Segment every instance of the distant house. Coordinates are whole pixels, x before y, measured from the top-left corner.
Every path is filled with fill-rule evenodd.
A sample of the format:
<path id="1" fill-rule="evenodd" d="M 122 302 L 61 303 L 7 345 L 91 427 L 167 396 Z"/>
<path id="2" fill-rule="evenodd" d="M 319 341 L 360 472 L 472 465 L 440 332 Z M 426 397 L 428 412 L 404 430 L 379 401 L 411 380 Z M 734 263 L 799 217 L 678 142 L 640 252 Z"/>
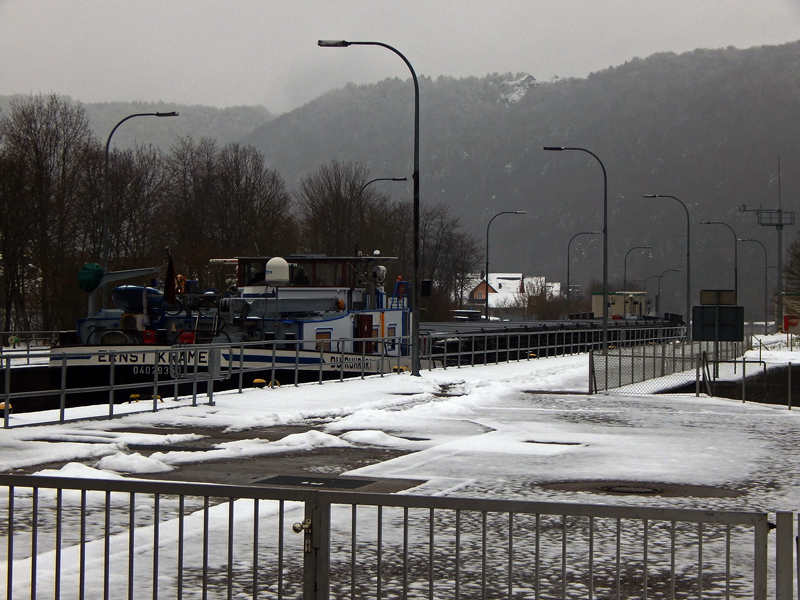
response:
<path id="1" fill-rule="evenodd" d="M 528 304 L 528 297 L 539 294 L 544 290 L 549 298 L 557 297 L 561 292 L 561 283 L 546 282 L 545 277 L 527 277 L 520 273 L 491 273 L 487 281 L 483 279 L 469 292 L 468 301 L 472 307 L 483 310 L 486 305 L 486 299 L 488 294 L 489 307 L 493 316 L 509 318 L 523 318 Z"/>
<path id="2" fill-rule="evenodd" d="M 493 273 L 489 275 L 488 282 L 484 278 L 475 286 L 469 294 L 469 299 L 470 303 L 485 303 L 487 292 L 489 296 L 489 304 L 490 308 L 496 308 L 506 306 L 511 302 L 516 300 L 519 294 L 524 293 L 524 276 L 520 273 Z"/>

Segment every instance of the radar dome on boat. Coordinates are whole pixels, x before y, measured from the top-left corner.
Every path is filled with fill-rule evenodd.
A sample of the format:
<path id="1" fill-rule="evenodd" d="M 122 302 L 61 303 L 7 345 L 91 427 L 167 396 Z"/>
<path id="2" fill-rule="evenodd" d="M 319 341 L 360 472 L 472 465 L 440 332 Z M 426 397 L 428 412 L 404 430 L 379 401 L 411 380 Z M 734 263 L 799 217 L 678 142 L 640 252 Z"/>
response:
<path id="1" fill-rule="evenodd" d="M 265 281 L 267 285 L 275 287 L 278 286 L 283 286 L 289 283 L 290 279 L 289 274 L 289 266 L 286 260 L 280 257 L 272 257 L 266 264 L 265 277 Z"/>

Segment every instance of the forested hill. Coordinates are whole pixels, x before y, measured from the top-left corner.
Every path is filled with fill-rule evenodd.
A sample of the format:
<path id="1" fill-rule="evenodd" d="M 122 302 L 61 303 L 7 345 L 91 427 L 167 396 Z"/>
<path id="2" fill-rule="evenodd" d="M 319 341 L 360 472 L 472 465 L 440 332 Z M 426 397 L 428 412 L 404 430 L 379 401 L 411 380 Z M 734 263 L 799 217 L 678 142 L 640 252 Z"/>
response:
<path id="1" fill-rule="evenodd" d="M 178 112 L 180 117 L 170 119 L 142 118 L 130 119 L 113 134 L 113 147 L 117 149 L 132 149 L 137 144 L 151 144 L 167 153 L 178 137 L 213 138 L 221 145 L 232 142 L 237 142 L 274 117 L 264 106 L 240 106 L 223 108 L 195 105 L 184 105 L 161 102 L 107 102 L 107 103 L 83 103 L 89 122 L 97 137 L 104 144 L 114 127 L 122 118 L 135 113 Z M 7 112 L 13 99 L 25 99 L 21 96 L 0 96 L 0 111 Z"/>
<path id="2" fill-rule="evenodd" d="M 797 210 L 800 178 L 800 44 L 747 49 L 698 50 L 683 54 L 658 54 L 595 73 L 586 78 L 531 83 L 520 74 L 490 75 L 481 79 L 421 78 L 421 194 L 423 202 L 446 202 L 481 239 L 491 215 L 503 210 L 528 210 L 527 217 L 503 217 L 492 225 L 491 252 L 493 269 L 525 272 L 561 281 L 565 279 L 567 242 L 575 232 L 602 229 L 602 172 L 592 157 L 581 152 L 543 152 L 544 145 L 588 148 L 600 157 L 608 172 L 610 275 L 621 287 L 624 255 L 634 245 L 653 245 L 651 256 L 630 256 L 628 280 L 642 279 L 684 265 L 686 217 L 681 207 L 669 199 L 643 200 L 642 194 L 675 195 L 689 206 L 693 224 L 693 278 L 698 288 L 724 288 L 733 286 L 733 240 L 724 228 L 698 225 L 701 220 L 722 220 L 733 226 L 738 237 L 758 238 L 766 244 L 774 266 L 777 247 L 775 229 L 757 226 L 755 214 L 739 212 L 740 206 L 775 208 L 778 202 L 778 156 L 782 164 L 782 202 L 785 210 Z M 372 85 L 348 85 L 263 125 L 248 139 L 286 179 L 290 187 L 320 164 L 333 158 L 367 164 L 372 177 L 410 176 L 412 168 L 413 85 L 395 78 Z M 759 247 L 743 246 L 739 253 L 739 279 L 751 283 L 746 302 L 762 305 L 763 253 Z M 600 278 L 600 240 L 583 239 L 572 247 L 574 283 Z M 397 197 L 410 197 L 410 185 L 378 184 Z M 667 304 L 663 308 L 682 312 L 682 300 Z M 794 240 L 797 231 L 789 227 L 786 242 Z M 675 288 L 676 299 L 685 287 L 682 283 Z"/>

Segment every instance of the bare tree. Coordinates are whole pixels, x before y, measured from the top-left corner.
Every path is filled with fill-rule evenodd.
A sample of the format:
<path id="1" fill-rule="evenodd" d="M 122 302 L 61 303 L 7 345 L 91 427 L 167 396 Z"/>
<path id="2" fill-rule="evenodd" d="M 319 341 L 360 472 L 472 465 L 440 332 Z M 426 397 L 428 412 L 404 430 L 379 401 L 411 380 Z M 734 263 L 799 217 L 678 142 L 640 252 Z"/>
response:
<path id="1" fill-rule="evenodd" d="M 297 194 L 299 215 L 305 251 L 323 253 L 334 256 L 351 255 L 358 244 L 361 231 L 366 236 L 368 230 L 374 230 L 375 224 L 368 222 L 368 218 L 376 216 L 370 207 L 377 195 L 369 188 L 364 189 L 368 174 L 365 166 L 333 160 L 323 165 L 315 172 L 303 178 L 300 183 L 300 188 Z"/>
<path id="2" fill-rule="evenodd" d="M 82 300 L 74 283 L 74 275 L 81 260 L 80 249 L 76 247 L 85 201 L 80 191 L 92 145 L 97 143 L 92 137 L 84 109 L 52 95 L 48 97 L 38 96 L 12 102 L 9 114 L 0 121 L 0 131 L 4 151 L 16 171 L 15 176 L 24 181 L 24 191 L 13 200 L 22 203 L 35 219 L 30 229 L 29 244 L 30 269 L 36 273 L 36 287 L 28 290 L 39 307 L 35 326 L 51 330 L 73 319 Z M 63 294 L 73 286 L 77 292 Z"/>
<path id="3" fill-rule="evenodd" d="M 274 255 L 294 251 L 295 223 L 290 196 L 286 190 L 284 181 L 278 173 L 266 167 L 263 155 L 252 147 L 229 144 L 222 149 L 217 158 L 217 168 L 215 192 L 210 209 L 212 224 L 209 241 L 218 253 L 243 255 L 250 254 Z"/>
<path id="4" fill-rule="evenodd" d="M 4 331 L 29 329 L 26 301 L 26 275 L 30 252 L 30 239 L 34 221 L 33 214 L 28 210 L 24 201 L 26 191 L 24 170 L 5 150 L 0 150 L 0 275 L 3 312 L 3 325 Z"/>
<path id="5" fill-rule="evenodd" d="M 464 231 L 458 218 L 451 215 L 448 207 L 442 204 L 423 207 L 421 214 L 421 253 L 422 279 L 431 279 L 437 301 L 430 304 L 426 319 L 446 318 L 446 312 L 455 307 L 462 305 L 467 284 L 472 276 L 479 268 L 481 253 L 478 239 Z"/>

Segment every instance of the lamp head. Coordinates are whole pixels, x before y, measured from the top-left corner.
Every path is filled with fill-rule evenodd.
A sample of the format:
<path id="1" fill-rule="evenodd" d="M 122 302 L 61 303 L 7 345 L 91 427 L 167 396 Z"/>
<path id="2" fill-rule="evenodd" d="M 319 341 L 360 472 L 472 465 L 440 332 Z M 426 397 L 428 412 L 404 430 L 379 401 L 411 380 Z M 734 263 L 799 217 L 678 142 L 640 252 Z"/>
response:
<path id="1" fill-rule="evenodd" d="M 348 47 L 350 44 L 350 42 L 343 40 L 318 40 L 318 46 L 323 47 Z"/>
<path id="2" fill-rule="evenodd" d="M 563 151 L 564 149 L 564 147 L 547 146 L 543 148 L 546 151 Z"/>
<path id="3" fill-rule="evenodd" d="M 527 214 L 527 212 L 523 210 L 524 211 L 513 211 L 513 214 Z"/>
<path id="4" fill-rule="evenodd" d="M 643 198 L 658 198 L 659 196 L 660 195 L 652 194 L 645 194 L 644 193 Z"/>
<path id="5" fill-rule="evenodd" d="M 173 111 L 171 112 L 163 112 L 165 113 L 160 112 L 156 112 L 155 115 L 157 117 L 175 117 L 180 116 L 178 112 Z"/>

